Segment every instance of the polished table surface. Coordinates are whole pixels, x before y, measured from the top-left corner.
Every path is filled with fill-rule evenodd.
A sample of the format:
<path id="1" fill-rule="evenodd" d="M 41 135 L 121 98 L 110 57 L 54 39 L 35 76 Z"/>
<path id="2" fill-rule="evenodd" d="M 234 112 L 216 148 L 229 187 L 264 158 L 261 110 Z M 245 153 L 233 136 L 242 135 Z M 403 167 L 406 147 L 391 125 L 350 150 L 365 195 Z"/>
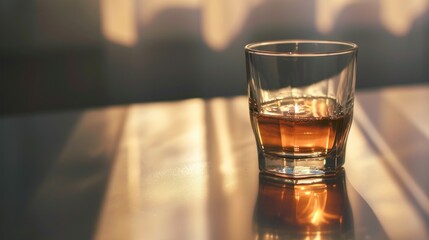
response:
<path id="1" fill-rule="evenodd" d="M 86 110 L 4 117 L 0 118 L 1 213 L 1 239 L 225 239 L 429 239 L 429 123 L 429 85 L 414 85 L 357 92 L 355 104 L 354 119 L 348 142 L 345 169 L 337 178 L 315 180 L 312 184 L 293 184 L 267 181 L 259 177 L 256 147 L 250 125 L 246 97 L 203 99 L 116 106 Z"/>

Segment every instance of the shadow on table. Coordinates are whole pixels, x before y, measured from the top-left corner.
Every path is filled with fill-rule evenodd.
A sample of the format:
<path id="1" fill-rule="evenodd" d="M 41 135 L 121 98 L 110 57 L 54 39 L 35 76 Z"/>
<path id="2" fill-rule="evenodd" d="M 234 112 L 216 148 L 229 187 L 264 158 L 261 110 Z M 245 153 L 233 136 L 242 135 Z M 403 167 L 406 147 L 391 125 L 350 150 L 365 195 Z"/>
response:
<path id="1" fill-rule="evenodd" d="M 0 185 L 1 189 L 0 208 L 1 212 L 0 239 L 91 239 L 93 235 L 113 162 L 117 145 L 125 117 L 125 109 L 117 108 L 103 109 L 91 110 L 84 112 L 74 112 L 52 115 L 38 115 L 32 116 L 0 119 L 0 168 L 2 172 Z"/>

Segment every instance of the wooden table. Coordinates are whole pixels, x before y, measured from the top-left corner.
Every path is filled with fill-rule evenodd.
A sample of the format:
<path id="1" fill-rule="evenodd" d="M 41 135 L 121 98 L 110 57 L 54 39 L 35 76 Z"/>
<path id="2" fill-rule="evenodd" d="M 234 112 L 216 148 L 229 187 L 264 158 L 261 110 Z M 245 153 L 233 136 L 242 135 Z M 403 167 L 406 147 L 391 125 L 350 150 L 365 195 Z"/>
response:
<path id="1" fill-rule="evenodd" d="M 344 176 L 310 185 L 276 184 L 259 180 L 256 147 L 249 120 L 246 97 L 218 98 L 209 100 L 193 99 L 181 101 L 140 104 L 44 114 L 4 117 L 0 119 L 1 197 L 1 239 L 260 239 L 309 238 L 382 239 L 429 239 L 429 123 L 429 85 L 416 85 L 357 92 L 354 119 L 348 142 Z"/>

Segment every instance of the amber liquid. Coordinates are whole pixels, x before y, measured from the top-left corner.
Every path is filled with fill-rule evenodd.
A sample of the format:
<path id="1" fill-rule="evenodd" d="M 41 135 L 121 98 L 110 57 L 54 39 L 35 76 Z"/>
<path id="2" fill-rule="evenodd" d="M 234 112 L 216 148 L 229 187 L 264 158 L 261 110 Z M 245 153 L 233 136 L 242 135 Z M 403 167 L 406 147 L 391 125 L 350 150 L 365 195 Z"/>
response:
<path id="1" fill-rule="evenodd" d="M 258 140 L 264 152 L 284 156 L 300 157 L 301 156 L 322 156 L 328 153 L 333 149 L 343 144 L 350 128 L 352 111 L 348 111 L 338 104 L 334 99 L 322 97 L 316 98 L 287 98 L 267 103 L 261 106 L 257 112 L 251 112 L 252 118 L 252 123 Z"/>

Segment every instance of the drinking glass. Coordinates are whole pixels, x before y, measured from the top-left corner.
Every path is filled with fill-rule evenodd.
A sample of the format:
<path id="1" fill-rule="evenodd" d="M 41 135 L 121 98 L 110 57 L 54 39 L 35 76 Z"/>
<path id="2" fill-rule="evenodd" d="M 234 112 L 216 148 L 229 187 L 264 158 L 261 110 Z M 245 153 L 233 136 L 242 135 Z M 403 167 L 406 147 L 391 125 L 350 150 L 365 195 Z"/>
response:
<path id="1" fill-rule="evenodd" d="M 293 178 L 300 178 L 330 175 L 335 174 L 344 163 L 347 138 L 352 121 L 356 71 L 357 45 L 350 42 L 306 40 L 284 40 L 247 44 L 245 48 L 250 118 L 257 145 L 260 171 L 264 173 Z"/>

